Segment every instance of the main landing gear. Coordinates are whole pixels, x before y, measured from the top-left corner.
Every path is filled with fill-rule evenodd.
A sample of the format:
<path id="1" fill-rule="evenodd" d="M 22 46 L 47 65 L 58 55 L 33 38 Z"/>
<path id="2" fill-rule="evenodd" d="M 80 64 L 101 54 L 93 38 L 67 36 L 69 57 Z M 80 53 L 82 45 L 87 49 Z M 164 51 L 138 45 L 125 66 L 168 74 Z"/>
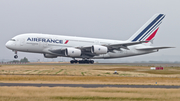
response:
<path id="1" fill-rule="evenodd" d="M 70 63 L 72 64 L 76 63 L 83 64 L 94 64 L 94 61 L 92 60 L 78 60 L 80 61 L 76 60 L 71 60 Z"/>
<path id="2" fill-rule="evenodd" d="M 15 55 L 14 58 L 17 59 L 18 58 L 17 51 L 15 51 Z"/>

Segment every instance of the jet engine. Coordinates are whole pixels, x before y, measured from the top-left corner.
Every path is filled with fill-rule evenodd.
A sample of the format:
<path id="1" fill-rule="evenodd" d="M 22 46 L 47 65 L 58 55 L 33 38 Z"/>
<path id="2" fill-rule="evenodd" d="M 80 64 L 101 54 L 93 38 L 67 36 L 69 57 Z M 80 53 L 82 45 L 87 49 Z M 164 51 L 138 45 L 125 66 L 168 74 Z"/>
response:
<path id="1" fill-rule="evenodd" d="M 44 57 L 47 58 L 57 58 L 57 56 L 56 55 L 48 54 L 44 54 Z"/>
<path id="2" fill-rule="evenodd" d="M 79 49 L 71 48 L 67 48 L 65 51 L 65 56 L 76 57 L 81 56 L 81 50 Z"/>
<path id="3" fill-rule="evenodd" d="M 108 52 L 108 48 L 104 46 L 97 45 L 93 45 L 91 48 L 91 52 L 97 54 L 106 54 Z"/>

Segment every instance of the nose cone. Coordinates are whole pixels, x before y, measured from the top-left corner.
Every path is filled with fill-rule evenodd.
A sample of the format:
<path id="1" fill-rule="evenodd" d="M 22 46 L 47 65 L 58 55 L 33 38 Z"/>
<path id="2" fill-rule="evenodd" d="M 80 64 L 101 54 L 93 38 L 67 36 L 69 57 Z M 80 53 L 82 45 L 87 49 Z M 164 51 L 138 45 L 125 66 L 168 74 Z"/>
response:
<path id="1" fill-rule="evenodd" d="M 8 41 L 5 46 L 9 49 L 11 48 L 11 42 Z"/>

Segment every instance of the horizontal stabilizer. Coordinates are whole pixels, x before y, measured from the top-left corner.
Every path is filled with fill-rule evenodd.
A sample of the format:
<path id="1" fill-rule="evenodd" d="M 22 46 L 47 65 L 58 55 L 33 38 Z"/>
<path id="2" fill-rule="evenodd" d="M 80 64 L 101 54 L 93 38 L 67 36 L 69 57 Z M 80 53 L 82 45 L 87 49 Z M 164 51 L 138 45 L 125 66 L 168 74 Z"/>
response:
<path id="1" fill-rule="evenodd" d="M 148 47 L 138 47 L 135 49 L 140 50 L 150 50 L 161 49 L 172 48 L 176 48 L 174 47 L 162 47 L 154 46 L 150 46 Z"/>

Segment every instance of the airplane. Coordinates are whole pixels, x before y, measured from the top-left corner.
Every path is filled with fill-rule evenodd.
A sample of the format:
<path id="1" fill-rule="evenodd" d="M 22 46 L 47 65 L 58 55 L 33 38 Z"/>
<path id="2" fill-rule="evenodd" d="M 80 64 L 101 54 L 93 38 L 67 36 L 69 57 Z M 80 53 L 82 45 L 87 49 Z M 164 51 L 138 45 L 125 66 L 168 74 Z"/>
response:
<path id="1" fill-rule="evenodd" d="M 17 59 L 18 57 L 17 53 L 18 51 L 25 52 L 38 53 L 43 54 L 45 58 L 46 58 L 69 57 L 74 59 L 70 61 L 71 64 L 76 63 L 80 63 L 92 64 L 95 62 L 91 59 L 104 59 L 119 58 L 133 56 L 147 54 L 160 51 L 158 50 L 161 49 L 172 48 L 174 47 L 167 47 L 151 46 L 152 43 L 161 23 L 165 16 L 164 14 L 156 14 L 152 17 L 136 32 L 127 40 L 123 41 L 117 40 L 102 39 L 94 38 L 79 37 L 73 36 L 55 35 L 45 34 L 33 33 L 29 33 L 18 35 L 9 40 L 6 44 L 6 47 L 11 50 L 15 52 L 15 54 L 14 58 Z M 77 58 L 81 58 L 83 60 L 77 60 Z"/>

